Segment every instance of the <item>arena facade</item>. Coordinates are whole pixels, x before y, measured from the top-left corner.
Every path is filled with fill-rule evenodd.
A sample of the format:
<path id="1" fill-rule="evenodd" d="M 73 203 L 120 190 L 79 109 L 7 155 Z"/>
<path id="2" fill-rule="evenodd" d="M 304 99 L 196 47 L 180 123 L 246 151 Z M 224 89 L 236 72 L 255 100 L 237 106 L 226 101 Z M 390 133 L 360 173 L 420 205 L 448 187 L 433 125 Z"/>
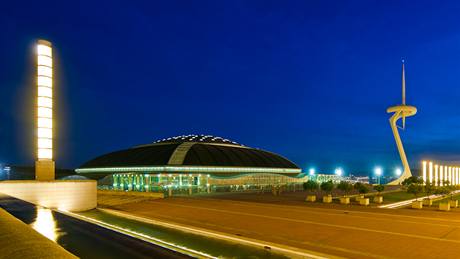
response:
<path id="1" fill-rule="evenodd" d="M 281 156 L 264 150 L 247 147 L 224 138 L 207 135 L 185 135 L 160 140 L 153 143 L 138 146 L 102 155 L 85 163 L 75 171 L 80 175 L 99 180 L 100 188 L 129 191 L 164 192 L 170 194 L 184 194 L 227 191 L 270 190 L 274 188 L 299 188 L 308 178 L 296 164 Z"/>

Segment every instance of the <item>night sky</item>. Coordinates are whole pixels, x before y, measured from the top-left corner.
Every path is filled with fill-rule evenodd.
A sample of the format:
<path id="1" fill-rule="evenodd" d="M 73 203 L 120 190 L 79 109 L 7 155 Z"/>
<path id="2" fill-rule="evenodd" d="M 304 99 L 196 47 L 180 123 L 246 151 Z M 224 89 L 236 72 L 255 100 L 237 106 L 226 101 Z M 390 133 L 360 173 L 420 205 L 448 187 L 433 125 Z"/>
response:
<path id="1" fill-rule="evenodd" d="M 208 134 L 225 137 L 248 146 L 260 148 L 281 154 L 304 168 L 313 166 L 322 172 L 331 172 L 337 166 L 342 166 L 346 172 L 367 172 L 380 164 L 388 174 L 401 165 L 388 121 L 387 106 L 401 103 L 401 58 L 406 59 L 407 103 L 418 107 L 418 115 L 407 119 L 406 130 L 402 135 L 412 167 L 418 167 L 421 158 L 435 158 L 452 162 L 460 158 L 460 1 L 451 1 L 172 1 L 138 1 L 3 1 L 0 10 L 0 163 L 32 164 L 34 159 L 33 143 L 34 61 L 33 43 L 39 38 L 50 40 L 55 48 L 55 83 L 56 149 L 57 167 L 73 168 L 98 155 L 167 137 L 184 134 Z"/>

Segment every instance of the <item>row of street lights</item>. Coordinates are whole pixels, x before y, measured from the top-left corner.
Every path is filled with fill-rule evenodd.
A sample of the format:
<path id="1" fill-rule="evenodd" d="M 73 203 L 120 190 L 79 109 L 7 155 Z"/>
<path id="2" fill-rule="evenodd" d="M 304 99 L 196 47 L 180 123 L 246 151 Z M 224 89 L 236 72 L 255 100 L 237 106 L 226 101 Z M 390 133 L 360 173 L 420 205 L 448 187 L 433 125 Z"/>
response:
<path id="1" fill-rule="evenodd" d="M 335 174 L 339 176 L 342 176 L 343 174 L 343 169 L 341 168 L 336 168 L 335 170 Z M 309 176 L 313 176 L 317 173 L 316 172 L 314 168 L 310 168 L 309 171 Z"/>
<path id="2" fill-rule="evenodd" d="M 380 184 L 380 179 L 383 174 L 383 171 L 382 167 L 378 166 L 374 168 L 374 173 L 377 178 L 377 183 Z M 344 173 L 343 169 L 339 167 L 340 168 L 336 168 L 334 172 L 337 176 L 342 176 Z M 401 168 L 396 168 L 395 170 L 395 174 L 397 177 L 401 176 L 402 172 Z M 314 168 L 310 168 L 309 170 L 309 174 L 310 176 L 314 176 L 316 173 L 316 172 Z"/>
<path id="3" fill-rule="evenodd" d="M 378 166 L 374 168 L 374 173 L 377 178 L 377 184 L 380 184 L 380 180 L 382 175 L 383 175 L 383 169 L 380 167 Z M 396 167 L 395 172 L 396 177 L 397 177 L 401 176 L 402 172 L 401 168 L 397 168 Z"/>
<path id="4" fill-rule="evenodd" d="M 343 175 L 343 169 L 341 168 L 336 168 L 334 172 L 336 175 L 341 176 Z M 314 176 L 316 173 L 315 169 L 314 168 L 310 168 L 309 170 L 309 174 L 310 176 Z"/>

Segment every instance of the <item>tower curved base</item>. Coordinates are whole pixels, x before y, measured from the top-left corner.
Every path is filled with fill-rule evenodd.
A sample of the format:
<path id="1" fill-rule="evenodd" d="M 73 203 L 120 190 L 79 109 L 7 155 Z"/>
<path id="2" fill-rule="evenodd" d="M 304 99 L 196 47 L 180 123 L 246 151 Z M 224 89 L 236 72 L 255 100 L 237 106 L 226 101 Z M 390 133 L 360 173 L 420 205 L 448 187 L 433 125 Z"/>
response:
<path id="1" fill-rule="evenodd" d="M 389 185 L 401 185 L 404 180 L 412 176 L 411 172 L 409 171 L 404 171 L 404 173 L 398 178 L 386 184 Z"/>
<path id="2" fill-rule="evenodd" d="M 387 110 L 388 113 L 394 113 L 389 120 L 390 124 L 395 140 L 397 147 L 401 160 L 403 167 L 403 173 L 398 179 L 394 180 L 386 185 L 399 185 L 406 179 L 412 176 L 411 172 L 404 149 L 398 130 L 397 121 L 402 118 L 402 119 L 405 120 L 406 117 L 413 116 L 417 113 L 417 109 L 413 106 L 403 105 L 399 105 L 397 106 L 389 107 Z M 405 124 L 403 120 L 403 125 Z"/>

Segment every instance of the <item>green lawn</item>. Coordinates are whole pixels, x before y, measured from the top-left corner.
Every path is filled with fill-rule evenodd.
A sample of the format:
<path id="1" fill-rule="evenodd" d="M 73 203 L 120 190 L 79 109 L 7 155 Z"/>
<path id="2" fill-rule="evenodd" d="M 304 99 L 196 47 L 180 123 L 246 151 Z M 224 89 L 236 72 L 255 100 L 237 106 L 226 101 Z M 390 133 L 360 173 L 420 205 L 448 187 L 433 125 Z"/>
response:
<path id="1" fill-rule="evenodd" d="M 405 191 L 397 191 L 399 192 L 395 192 L 383 194 L 383 197 L 384 203 L 391 203 L 406 200 L 413 199 L 416 197 L 412 194 L 410 194 Z M 424 194 L 420 194 L 421 197 Z"/>

